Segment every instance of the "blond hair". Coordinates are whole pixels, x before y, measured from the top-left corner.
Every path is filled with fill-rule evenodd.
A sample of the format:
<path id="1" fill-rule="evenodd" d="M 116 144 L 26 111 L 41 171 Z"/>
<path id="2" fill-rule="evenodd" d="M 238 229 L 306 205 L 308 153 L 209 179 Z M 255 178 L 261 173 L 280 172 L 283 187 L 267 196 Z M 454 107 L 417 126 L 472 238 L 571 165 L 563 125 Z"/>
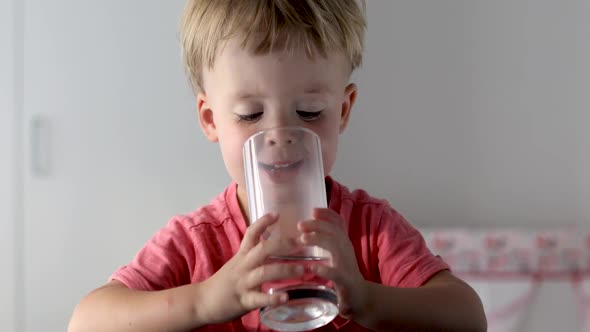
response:
<path id="1" fill-rule="evenodd" d="M 363 47 L 364 32 L 366 25 L 364 0 L 188 0 L 180 25 L 180 37 L 182 48 L 182 56 L 186 71 L 194 91 L 202 90 L 202 74 L 204 66 L 213 67 L 216 55 L 223 43 L 234 37 L 242 38 L 242 47 L 250 49 L 254 54 L 265 54 L 280 47 L 289 50 L 303 47 L 309 57 L 314 57 L 316 52 L 325 57 L 328 52 L 337 51 L 343 52 L 350 62 L 353 70 L 361 64 Z"/>

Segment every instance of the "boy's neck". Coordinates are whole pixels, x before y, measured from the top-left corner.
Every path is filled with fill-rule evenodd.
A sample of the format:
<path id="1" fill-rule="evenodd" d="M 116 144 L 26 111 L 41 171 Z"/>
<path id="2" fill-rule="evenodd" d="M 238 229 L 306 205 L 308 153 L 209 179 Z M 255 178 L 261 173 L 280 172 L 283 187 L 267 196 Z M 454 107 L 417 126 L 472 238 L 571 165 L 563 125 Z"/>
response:
<path id="1" fill-rule="evenodd" d="M 240 209 L 245 221 L 247 226 L 251 225 L 250 224 L 249 217 L 248 203 L 247 196 L 244 190 L 238 185 L 237 186 L 237 193 L 236 193 Z"/>

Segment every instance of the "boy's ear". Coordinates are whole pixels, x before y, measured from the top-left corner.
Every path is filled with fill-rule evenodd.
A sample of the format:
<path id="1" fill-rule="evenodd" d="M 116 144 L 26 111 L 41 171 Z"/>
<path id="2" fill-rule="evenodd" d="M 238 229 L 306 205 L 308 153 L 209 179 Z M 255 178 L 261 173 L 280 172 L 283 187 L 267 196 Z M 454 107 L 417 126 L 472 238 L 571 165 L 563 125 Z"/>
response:
<path id="1" fill-rule="evenodd" d="M 341 115 L 339 132 L 342 134 L 346 128 L 348 124 L 351 112 L 357 96 L 357 87 L 355 83 L 351 83 L 346 86 L 344 96 L 341 107 Z"/>
<path id="2" fill-rule="evenodd" d="M 199 121 L 202 130 L 205 136 L 209 141 L 214 142 L 218 142 L 218 137 L 215 123 L 214 121 L 213 112 L 208 102 L 207 96 L 202 92 L 197 93 L 197 109 Z"/>

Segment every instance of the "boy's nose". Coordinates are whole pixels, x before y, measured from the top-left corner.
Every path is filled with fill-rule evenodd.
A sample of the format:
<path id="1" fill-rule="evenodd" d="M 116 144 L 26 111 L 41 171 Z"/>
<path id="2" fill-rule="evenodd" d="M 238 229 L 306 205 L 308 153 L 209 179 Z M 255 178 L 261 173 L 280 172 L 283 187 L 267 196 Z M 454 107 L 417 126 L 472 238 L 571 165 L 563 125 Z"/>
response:
<path id="1" fill-rule="evenodd" d="M 267 133 L 265 137 L 265 141 L 266 145 L 271 146 L 283 146 L 295 144 L 299 141 L 300 134 L 295 130 L 291 128 L 276 128 L 271 130 Z"/>

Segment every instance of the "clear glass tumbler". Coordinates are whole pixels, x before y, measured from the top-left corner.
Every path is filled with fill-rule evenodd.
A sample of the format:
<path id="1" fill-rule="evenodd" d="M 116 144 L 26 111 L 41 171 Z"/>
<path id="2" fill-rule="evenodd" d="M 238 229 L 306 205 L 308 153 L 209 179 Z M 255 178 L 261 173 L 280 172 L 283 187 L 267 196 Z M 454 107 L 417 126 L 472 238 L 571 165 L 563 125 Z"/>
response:
<path id="1" fill-rule="evenodd" d="M 311 219 L 312 208 L 327 207 L 320 139 L 314 132 L 301 127 L 284 127 L 270 129 L 256 133 L 245 142 L 244 151 L 245 174 L 250 220 L 254 222 L 267 213 L 274 212 L 279 213 L 279 221 L 268 229 L 266 237 L 282 240 L 297 238 L 300 234 L 297 228 L 297 221 Z M 303 331 L 318 328 L 331 322 L 338 314 L 337 297 L 328 280 L 312 275 L 310 266 L 316 264 L 331 264 L 331 257 L 328 251 L 316 246 L 306 246 L 286 255 L 272 256 L 269 263 L 278 262 L 305 266 L 305 274 L 299 279 L 270 282 L 263 285 L 263 291 L 272 292 L 286 292 L 289 298 L 288 302 L 280 306 L 261 308 L 260 313 L 260 321 L 271 329 L 281 331 Z"/>

